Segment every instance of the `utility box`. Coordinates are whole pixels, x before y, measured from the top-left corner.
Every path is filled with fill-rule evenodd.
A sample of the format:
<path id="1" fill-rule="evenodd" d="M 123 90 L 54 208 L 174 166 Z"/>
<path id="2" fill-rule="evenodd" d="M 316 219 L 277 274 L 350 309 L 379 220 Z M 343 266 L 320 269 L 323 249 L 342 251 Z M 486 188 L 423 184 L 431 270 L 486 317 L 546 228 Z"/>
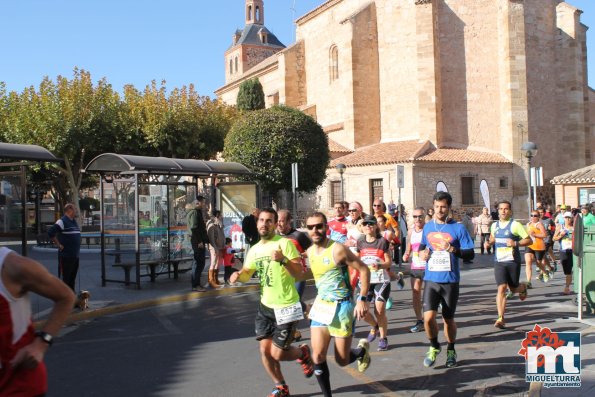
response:
<path id="1" fill-rule="evenodd" d="M 585 295 L 587 306 L 587 311 L 592 314 L 595 313 L 595 226 L 592 225 L 585 228 L 583 246 L 583 261 L 582 265 L 583 291 Z M 577 286 L 574 290 L 578 290 Z"/>

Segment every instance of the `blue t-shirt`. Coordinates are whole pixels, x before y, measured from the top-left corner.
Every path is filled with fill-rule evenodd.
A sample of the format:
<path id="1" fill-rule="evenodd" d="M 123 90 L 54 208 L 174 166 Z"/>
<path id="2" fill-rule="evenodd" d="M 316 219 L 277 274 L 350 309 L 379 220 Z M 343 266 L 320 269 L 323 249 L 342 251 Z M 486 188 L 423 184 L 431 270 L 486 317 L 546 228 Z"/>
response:
<path id="1" fill-rule="evenodd" d="M 443 251 L 447 243 L 461 250 L 474 249 L 474 244 L 468 232 L 463 224 L 458 223 L 453 220 L 449 220 L 446 224 L 437 224 L 433 219 L 423 227 L 422 238 L 421 244 L 429 248 L 433 256 L 435 251 Z M 433 271 L 431 268 L 432 255 L 426 266 L 424 280 L 440 283 L 458 283 L 460 279 L 459 259 L 454 254 L 450 253 L 450 271 L 446 270 Z"/>
<path id="2" fill-rule="evenodd" d="M 48 231 L 49 238 L 52 238 L 57 235 L 59 241 L 65 248 L 60 252 L 60 256 L 67 258 L 77 258 L 79 257 L 81 241 L 81 233 L 76 220 L 72 219 L 65 215 L 55 223 Z"/>

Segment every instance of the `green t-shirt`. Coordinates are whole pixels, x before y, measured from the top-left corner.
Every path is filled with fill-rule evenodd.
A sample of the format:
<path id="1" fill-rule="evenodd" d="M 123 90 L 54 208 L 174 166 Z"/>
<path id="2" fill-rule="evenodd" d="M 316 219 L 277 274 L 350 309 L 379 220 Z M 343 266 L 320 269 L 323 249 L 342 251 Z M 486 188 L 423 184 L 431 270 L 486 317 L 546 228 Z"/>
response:
<path id="1" fill-rule="evenodd" d="M 261 240 L 248 251 L 244 266 L 248 269 L 258 271 L 261 288 L 261 303 L 266 306 L 272 308 L 282 308 L 299 302 L 299 296 L 295 287 L 295 280 L 283 265 L 279 262 L 272 260 L 271 255 L 272 251 L 279 249 L 288 260 L 292 260 L 299 257 L 299 253 L 292 242 L 288 239 L 275 235 L 272 239 L 267 241 Z"/>
<path id="2" fill-rule="evenodd" d="M 589 227 L 587 226 L 595 225 L 595 217 L 593 214 L 589 213 L 587 215 L 583 217 L 583 223 L 584 227 Z"/>
<path id="3" fill-rule="evenodd" d="M 524 226 L 519 222 L 515 220 L 511 219 L 509 221 L 496 221 L 492 224 L 490 229 L 491 231 L 491 235 L 495 235 L 495 230 L 498 223 L 500 224 L 500 229 L 505 228 L 508 224 L 508 222 L 512 221 L 511 229 L 511 233 L 516 236 L 520 237 L 522 239 L 527 238 L 528 234 Z"/>

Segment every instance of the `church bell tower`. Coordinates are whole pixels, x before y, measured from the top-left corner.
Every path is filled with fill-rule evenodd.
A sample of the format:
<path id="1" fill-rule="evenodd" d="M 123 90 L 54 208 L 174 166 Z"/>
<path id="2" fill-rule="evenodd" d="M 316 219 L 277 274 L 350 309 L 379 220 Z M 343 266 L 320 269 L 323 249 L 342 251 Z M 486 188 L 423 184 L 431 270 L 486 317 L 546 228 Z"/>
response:
<path id="1" fill-rule="evenodd" d="M 246 0 L 246 25 L 251 24 L 264 25 L 264 4 L 263 0 Z"/>

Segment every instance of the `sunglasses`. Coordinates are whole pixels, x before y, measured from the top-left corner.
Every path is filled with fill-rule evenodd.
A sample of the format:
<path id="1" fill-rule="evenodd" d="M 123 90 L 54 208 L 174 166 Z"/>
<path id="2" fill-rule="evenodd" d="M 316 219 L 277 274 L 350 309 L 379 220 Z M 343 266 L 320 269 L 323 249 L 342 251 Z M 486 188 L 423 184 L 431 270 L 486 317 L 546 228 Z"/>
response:
<path id="1" fill-rule="evenodd" d="M 377 223 L 365 222 L 361 224 L 366 227 L 367 226 L 375 226 L 376 224 Z"/>
<path id="2" fill-rule="evenodd" d="M 411 217 L 416 218 L 420 218 L 420 219 L 424 217 L 423 215 L 414 215 Z"/>
<path id="3" fill-rule="evenodd" d="M 539 217 L 539 214 L 531 214 L 531 217 Z"/>
<path id="4" fill-rule="evenodd" d="M 348 212 L 356 212 L 359 210 L 355 209 L 348 209 Z"/>
<path id="5" fill-rule="evenodd" d="M 307 225 L 306 226 L 308 230 L 313 230 L 315 229 L 320 230 L 324 229 L 324 223 L 317 223 L 319 224 Z"/>
<path id="6" fill-rule="evenodd" d="M 378 204 L 377 206 L 377 204 L 373 204 L 373 207 L 382 207 L 382 205 Z"/>

